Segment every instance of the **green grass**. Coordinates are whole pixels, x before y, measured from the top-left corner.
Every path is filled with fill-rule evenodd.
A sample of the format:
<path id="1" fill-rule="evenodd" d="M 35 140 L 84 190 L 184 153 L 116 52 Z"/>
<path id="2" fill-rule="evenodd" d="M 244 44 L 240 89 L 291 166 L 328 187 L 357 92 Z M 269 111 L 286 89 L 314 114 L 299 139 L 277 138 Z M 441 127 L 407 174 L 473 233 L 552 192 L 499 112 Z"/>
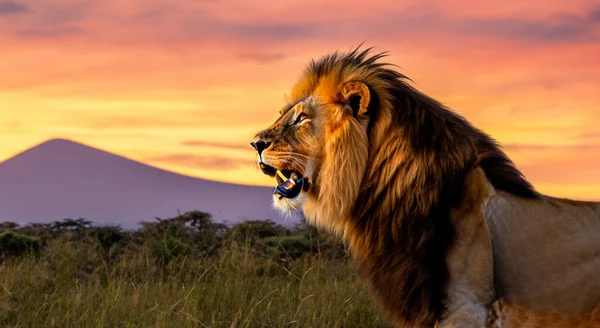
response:
<path id="1" fill-rule="evenodd" d="M 146 248 L 123 252 L 117 256 L 105 250 L 99 242 L 89 239 L 78 242 L 63 237 L 48 242 L 43 252 L 6 260 L 0 267 L 0 327 L 389 327 L 369 296 L 363 283 L 358 280 L 353 266 L 348 259 L 324 259 L 320 253 L 308 253 L 295 258 L 270 257 L 256 252 L 253 248 L 236 242 L 224 243 L 215 256 L 179 256 L 163 264 L 157 262 Z"/>

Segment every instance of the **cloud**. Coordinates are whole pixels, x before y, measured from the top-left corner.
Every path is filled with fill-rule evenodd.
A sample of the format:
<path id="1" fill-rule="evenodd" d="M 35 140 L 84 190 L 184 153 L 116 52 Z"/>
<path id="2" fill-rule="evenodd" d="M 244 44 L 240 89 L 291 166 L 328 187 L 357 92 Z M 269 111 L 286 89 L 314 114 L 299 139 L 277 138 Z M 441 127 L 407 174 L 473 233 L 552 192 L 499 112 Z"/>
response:
<path id="1" fill-rule="evenodd" d="M 162 156 L 148 158 L 144 159 L 144 162 L 169 164 L 189 168 L 213 169 L 220 170 L 228 170 L 237 168 L 243 166 L 251 167 L 257 164 L 252 160 L 243 160 L 226 157 L 214 156 L 208 156 L 186 153 L 180 153 L 176 154 L 173 154 Z"/>
<path id="2" fill-rule="evenodd" d="M 21 38 L 37 38 L 44 39 L 77 35 L 93 36 L 97 36 L 102 32 L 96 27 L 86 28 L 86 18 L 98 19 L 95 9 L 98 5 L 90 1 L 81 1 L 63 2 L 52 0 L 37 0 L 26 10 L 30 13 L 21 20 L 13 22 L 7 31 L 14 36 Z"/>
<path id="3" fill-rule="evenodd" d="M 9 121 L 2 123 L 0 121 L 0 133 L 12 133 L 21 132 L 23 129 L 23 124 L 19 122 L 15 121 Z"/>
<path id="4" fill-rule="evenodd" d="M 598 163 L 593 161 L 574 160 L 570 161 L 557 163 L 550 159 L 542 164 L 519 165 L 518 167 L 523 174 L 531 181 L 535 184 L 540 183 L 564 185 L 571 185 L 575 184 L 584 185 L 597 185 L 597 179 L 596 179 Z"/>
<path id="5" fill-rule="evenodd" d="M 599 139 L 600 141 L 600 132 L 594 131 L 593 132 L 589 131 L 591 132 L 586 132 L 579 135 L 579 139 L 589 140 L 590 139 Z"/>
<path id="6" fill-rule="evenodd" d="M 62 26 L 57 26 L 55 27 L 51 27 L 31 28 L 21 29 L 13 31 L 14 35 L 27 38 L 50 38 L 55 37 L 68 36 L 78 34 L 80 34 L 84 31 L 76 27 Z"/>
<path id="7" fill-rule="evenodd" d="M 225 125 L 231 128 L 238 127 L 243 127 L 250 122 L 254 122 L 260 119 L 251 112 L 236 113 L 235 117 L 226 114 L 220 115 L 209 114 L 207 110 L 183 110 L 177 111 L 166 108 L 159 111 L 149 112 L 145 113 L 137 111 L 140 114 L 109 114 L 103 113 L 85 112 L 85 106 L 80 110 L 68 110 L 63 111 L 65 117 L 68 118 L 62 121 L 72 126 L 81 127 L 92 130 L 137 129 L 157 129 L 176 128 L 196 129 L 200 130 Z M 109 108 L 112 104 L 106 104 Z"/>
<path id="8" fill-rule="evenodd" d="M 481 37 L 504 38 L 532 43 L 574 43 L 600 40 L 597 28 L 600 22 L 600 7 L 594 8 L 586 14 L 581 16 L 571 14 L 559 13 L 548 16 L 542 19 L 536 19 L 524 17 L 509 16 L 490 18 L 465 17 L 457 18 L 451 16 L 447 13 L 433 10 L 429 8 L 414 7 L 409 9 L 392 10 L 375 21 L 363 22 L 362 26 L 369 32 L 377 32 L 378 36 L 397 37 L 409 37 L 419 35 L 451 35 L 454 40 L 465 37 Z"/>
<path id="9" fill-rule="evenodd" d="M 467 20 L 459 24 L 459 32 L 463 32 L 472 35 L 491 36 L 515 39 L 525 41 L 542 43 L 561 42 L 574 42 L 598 40 L 600 36 L 596 32 L 596 25 L 598 21 L 596 12 L 592 12 L 588 15 L 583 17 L 567 14 L 556 14 L 549 17 L 544 20 L 534 20 L 519 18 L 475 19 Z"/>
<path id="10" fill-rule="evenodd" d="M 181 144 L 185 146 L 202 147 L 208 147 L 221 148 L 241 150 L 251 150 L 249 143 L 244 145 L 238 144 L 231 144 L 218 142 L 214 142 L 201 140 L 186 140 L 181 142 Z"/>
<path id="11" fill-rule="evenodd" d="M 579 151 L 600 150 L 600 145 L 594 144 L 568 145 L 554 145 L 532 144 L 506 144 L 501 147 L 507 151 L 557 151 L 572 150 Z"/>
<path id="12" fill-rule="evenodd" d="M 524 173 L 527 178 L 536 183 L 567 185 L 577 184 L 584 185 L 593 185 L 598 183 L 597 176 L 598 158 L 594 155 L 600 152 L 600 144 L 592 144 L 588 143 L 579 145 L 558 145 L 536 144 L 507 144 L 504 148 L 516 155 L 517 163 L 517 167 Z"/>
<path id="13" fill-rule="evenodd" d="M 4 124 L 5 127 L 10 128 L 17 128 L 21 127 L 22 124 L 19 122 L 13 121 L 9 121 Z"/>
<path id="14" fill-rule="evenodd" d="M 590 11 L 588 15 L 588 19 L 593 22 L 600 22 L 600 6 L 598 6 Z"/>
<path id="15" fill-rule="evenodd" d="M 246 40 L 257 40 L 276 41 L 292 39 L 306 38 L 314 36 L 322 30 L 322 26 L 317 26 L 314 24 L 295 24 L 276 23 L 272 24 L 238 24 L 227 26 L 224 30 L 228 36 Z"/>
<path id="16" fill-rule="evenodd" d="M 29 9 L 26 5 L 14 2 L 8 1 L 1 1 L 0 4 L 0 15 L 6 15 L 13 14 L 24 13 L 29 11 Z"/>
<path id="17" fill-rule="evenodd" d="M 172 28 L 165 31 L 156 31 L 159 37 L 174 38 L 178 40 L 182 39 L 186 41 L 207 41 L 209 40 L 223 42 L 224 41 L 235 43 L 241 42 L 247 44 L 256 45 L 256 43 L 267 44 L 276 44 L 280 42 L 315 38 L 322 33 L 327 30 L 327 25 L 308 22 L 292 23 L 281 22 L 267 23 L 260 21 L 243 23 L 228 21 L 218 17 L 214 13 L 203 11 L 199 14 L 203 17 L 199 19 L 195 16 L 190 16 L 180 13 L 176 16 L 182 17 L 177 21 L 172 21 L 168 18 L 162 17 L 158 19 L 161 21 L 168 21 Z M 145 15 L 144 20 L 149 19 Z"/>
<path id="18" fill-rule="evenodd" d="M 131 129 L 150 128 L 179 127 L 190 127 L 199 126 L 199 122 L 186 115 L 184 115 L 177 117 L 165 117 L 158 115 L 153 116 L 145 115 L 147 116 L 121 115 L 82 115 L 74 120 L 85 128 L 99 130 L 107 130 L 117 128 L 127 128 Z"/>
<path id="19" fill-rule="evenodd" d="M 493 18 L 457 17 L 451 13 L 433 9 L 429 6 L 401 8 L 389 4 L 374 6 L 365 13 L 361 6 L 345 8 L 343 18 L 333 10 L 323 10 L 323 4 L 314 2 L 304 3 L 297 2 L 273 8 L 257 5 L 240 8 L 248 14 L 243 16 L 232 14 L 221 4 L 195 4 L 191 1 L 179 6 L 150 2 L 138 2 L 135 11 L 118 9 L 117 2 L 85 2 L 66 5 L 50 0 L 44 6 L 36 4 L 35 16 L 17 29 L 11 31 L 19 36 L 40 37 L 85 31 L 86 36 L 104 42 L 120 42 L 130 40 L 138 42 L 191 42 L 196 43 L 225 42 L 246 48 L 249 44 L 274 46 L 297 41 L 326 42 L 330 45 L 333 38 L 336 43 L 386 38 L 400 39 L 404 42 L 429 40 L 433 37 L 451 36 L 453 41 L 470 37 L 496 37 L 538 43 L 561 42 L 585 42 L 599 39 L 597 28 L 600 21 L 600 7 L 593 8 L 586 14 L 580 16 L 562 13 L 550 15 L 541 20 L 515 16 L 501 16 Z M 274 62 L 284 58 L 286 49 L 282 48 L 281 53 L 244 52 L 239 57 L 262 63 Z M 26 6 L 11 2 L 0 2 L 0 12 L 10 13 L 29 10 Z M 290 11 L 301 10 L 308 13 L 319 11 L 314 15 L 296 15 L 293 19 L 283 20 Z M 80 29 L 62 30 L 70 22 L 81 23 Z M 434 45 L 439 42 L 428 42 Z"/>
<path id="20" fill-rule="evenodd" d="M 261 63 L 268 63 L 275 62 L 283 60 L 283 59 L 287 57 L 283 54 L 279 53 L 264 53 L 255 52 L 251 53 L 243 53 L 239 55 L 239 58 L 245 59 L 256 62 Z"/>

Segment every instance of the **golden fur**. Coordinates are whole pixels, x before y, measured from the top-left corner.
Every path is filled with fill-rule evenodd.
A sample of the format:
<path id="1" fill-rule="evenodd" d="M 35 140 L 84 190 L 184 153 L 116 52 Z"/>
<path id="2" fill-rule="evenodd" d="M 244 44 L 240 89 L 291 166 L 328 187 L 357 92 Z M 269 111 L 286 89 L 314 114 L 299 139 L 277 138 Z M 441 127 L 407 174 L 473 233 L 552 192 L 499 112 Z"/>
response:
<path id="1" fill-rule="evenodd" d="M 358 49 L 346 54 L 335 53 L 311 62 L 300 79 L 292 89 L 289 101 L 274 124 L 257 134 L 256 139 L 268 142 L 269 147 L 259 152 L 262 163 L 280 169 L 295 170 L 310 179 L 311 187 L 296 200 L 274 197 L 274 205 L 285 212 L 300 210 L 309 222 L 340 234 L 348 244 L 361 275 L 367 282 L 374 297 L 395 324 L 405 327 L 458 326 L 483 326 L 490 306 L 495 296 L 493 243 L 495 235 L 490 233 L 484 211 L 498 190 L 522 199 L 541 200 L 544 196 L 536 192 L 492 139 L 439 103 L 416 90 L 406 82 L 406 78 L 379 61 L 385 54 L 369 55 L 369 49 L 362 51 Z"/>
<path id="2" fill-rule="evenodd" d="M 600 308 L 595 309 L 591 314 L 581 317 L 579 316 L 569 315 L 556 311 L 529 308 L 507 302 L 503 300 L 497 300 L 492 306 L 486 327 L 491 328 L 518 328 L 522 327 L 533 328 L 600 328 Z"/>

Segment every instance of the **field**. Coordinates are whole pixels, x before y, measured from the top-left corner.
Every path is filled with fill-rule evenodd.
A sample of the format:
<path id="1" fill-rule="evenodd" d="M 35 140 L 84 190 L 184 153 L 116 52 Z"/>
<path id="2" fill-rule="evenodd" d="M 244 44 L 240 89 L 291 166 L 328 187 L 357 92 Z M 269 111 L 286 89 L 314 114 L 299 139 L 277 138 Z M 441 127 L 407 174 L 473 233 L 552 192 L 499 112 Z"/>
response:
<path id="1" fill-rule="evenodd" d="M 5 222 L 1 227 L 0 252 L 3 262 L 0 268 L 0 326 L 5 327 L 389 327 L 369 296 L 364 285 L 360 282 L 343 246 L 336 238 L 306 227 L 288 230 L 266 221 L 249 222 L 231 227 L 213 223 L 204 212 L 192 212 L 170 219 L 146 223 L 137 231 L 123 231 L 117 227 L 96 227 L 84 220 L 65 220 L 51 224 L 20 227 Z"/>

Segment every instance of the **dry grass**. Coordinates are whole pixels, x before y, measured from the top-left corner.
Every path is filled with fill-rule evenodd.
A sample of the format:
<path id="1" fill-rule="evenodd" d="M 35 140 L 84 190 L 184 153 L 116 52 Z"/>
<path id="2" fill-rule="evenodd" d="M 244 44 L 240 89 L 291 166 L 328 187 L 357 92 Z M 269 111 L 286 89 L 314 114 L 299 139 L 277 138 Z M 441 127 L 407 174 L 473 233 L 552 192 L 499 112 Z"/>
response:
<path id="1" fill-rule="evenodd" d="M 346 260 L 324 260 L 318 255 L 307 255 L 299 259 L 283 262 L 257 257 L 247 248 L 234 243 L 221 249 L 219 256 L 210 258 L 178 258 L 165 265 L 156 265 L 146 253 L 139 252 L 120 257 L 113 261 L 107 261 L 96 245 L 74 244 L 56 241 L 38 258 L 32 256 L 6 261 L 0 269 L 0 326 L 5 327 L 388 327 L 366 292 L 366 288 L 357 278 L 353 265 Z"/>

